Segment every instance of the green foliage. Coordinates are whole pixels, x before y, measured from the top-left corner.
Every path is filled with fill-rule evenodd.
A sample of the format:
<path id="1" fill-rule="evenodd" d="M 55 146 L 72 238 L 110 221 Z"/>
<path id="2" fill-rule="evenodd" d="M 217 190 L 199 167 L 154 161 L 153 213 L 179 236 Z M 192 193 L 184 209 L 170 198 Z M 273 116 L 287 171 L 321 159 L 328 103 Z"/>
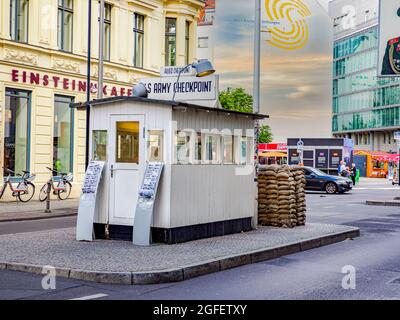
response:
<path id="1" fill-rule="evenodd" d="M 251 94 L 246 93 L 245 89 L 241 88 L 237 88 L 233 89 L 228 88 L 228 89 L 219 93 L 219 99 L 221 106 L 225 109 L 237 111 L 241 112 L 252 113 L 253 111 L 253 98 Z"/>
<path id="2" fill-rule="evenodd" d="M 273 140 L 273 135 L 271 131 L 271 128 L 267 125 L 261 125 L 259 131 L 259 143 L 271 143 Z"/>

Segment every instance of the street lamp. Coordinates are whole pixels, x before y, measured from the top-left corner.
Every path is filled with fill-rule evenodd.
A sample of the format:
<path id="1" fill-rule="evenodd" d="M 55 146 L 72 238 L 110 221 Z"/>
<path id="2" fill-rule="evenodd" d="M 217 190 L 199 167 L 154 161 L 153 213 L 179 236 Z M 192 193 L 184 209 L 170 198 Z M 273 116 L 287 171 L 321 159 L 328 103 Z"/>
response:
<path id="1" fill-rule="evenodd" d="M 174 85 L 174 92 L 172 101 L 175 101 L 176 91 L 176 87 L 179 82 L 181 74 L 190 67 L 193 67 L 196 71 L 196 77 L 204 77 L 212 74 L 216 72 L 212 65 L 210 61 L 206 59 L 201 59 L 197 61 L 187 65 L 179 71 L 177 80 L 175 84 Z"/>
<path id="2" fill-rule="evenodd" d="M 86 98 L 86 102 L 88 103 L 90 101 L 90 94 L 91 84 L 90 86 L 91 78 L 91 32 L 92 0 L 88 0 L 88 45 L 87 68 L 87 75 Z M 89 122 L 90 116 L 90 105 L 88 104 L 87 103 L 86 110 L 86 146 L 85 153 L 86 151 L 85 158 L 85 168 L 87 168 L 89 163 L 89 146 L 90 120 Z"/>

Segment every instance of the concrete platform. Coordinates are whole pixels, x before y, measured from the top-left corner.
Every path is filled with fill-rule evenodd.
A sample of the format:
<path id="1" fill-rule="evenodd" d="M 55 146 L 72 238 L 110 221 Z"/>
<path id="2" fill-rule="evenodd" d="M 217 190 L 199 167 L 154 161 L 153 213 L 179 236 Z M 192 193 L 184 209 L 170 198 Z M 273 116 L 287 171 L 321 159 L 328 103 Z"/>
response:
<path id="1" fill-rule="evenodd" d="M 154 245 L 150 247 L 138 247 L 128 242 L 99 240 L 92 242 L 75 242 L 75 228 L 0 236 L 0 269 L 6 269 L 26 272 L 41 273 L 43 266 L 52 266 L 56 268 L 57 276 L 104 283 L 123 284 L 150 284 L 181 281 L 202 275 L 252 263 L 256 263 L 294 253 L 311 249 L 357 237 L 360 235 L 360 229 L 341 225 L 315 224 L 310 224 L 292 229 L 281 229 L 270 227 L 262 227 L 250 232 L 194 241 L 175 245 Z"/>

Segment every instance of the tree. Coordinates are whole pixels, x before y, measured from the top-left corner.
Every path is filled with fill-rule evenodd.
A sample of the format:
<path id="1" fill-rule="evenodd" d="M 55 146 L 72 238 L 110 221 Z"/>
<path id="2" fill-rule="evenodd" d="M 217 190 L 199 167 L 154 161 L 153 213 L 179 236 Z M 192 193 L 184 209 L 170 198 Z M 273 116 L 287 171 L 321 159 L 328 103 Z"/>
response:
<path id="1" fill-rule="evenodd" d="M 259 143 L 271 143 L 273 140 L 273 135 L 271 131 L 271 128 L 267 125 L 261 125 L 259 131 Z"/>
<path id="2" fill-rule="evenodd" d="M 246 93 L 245 89 L 241 88 L 237 88 L 233 89 L 229 88 L 228 89 L 219 93 L 219 100 L 221 105 L 224 109 L 242 112 L 251 113 L 253 112 L 253 98 L 251 94 Z"/>

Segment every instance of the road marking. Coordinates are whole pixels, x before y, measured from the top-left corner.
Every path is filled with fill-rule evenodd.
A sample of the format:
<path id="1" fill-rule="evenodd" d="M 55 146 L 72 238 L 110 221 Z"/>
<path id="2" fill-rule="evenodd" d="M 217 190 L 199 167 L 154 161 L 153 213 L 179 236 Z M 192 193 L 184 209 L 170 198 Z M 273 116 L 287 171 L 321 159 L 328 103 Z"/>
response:
<path id="1" fill-rule="evenodd" d="M 88 296 L 84 296 L 79 298 L 69 299 L 72 300 L 90 300 L 102 298 L 108 296 L 107 294 L 103 294 L 99 293 L 101 294 L 90 295 Z"/>

